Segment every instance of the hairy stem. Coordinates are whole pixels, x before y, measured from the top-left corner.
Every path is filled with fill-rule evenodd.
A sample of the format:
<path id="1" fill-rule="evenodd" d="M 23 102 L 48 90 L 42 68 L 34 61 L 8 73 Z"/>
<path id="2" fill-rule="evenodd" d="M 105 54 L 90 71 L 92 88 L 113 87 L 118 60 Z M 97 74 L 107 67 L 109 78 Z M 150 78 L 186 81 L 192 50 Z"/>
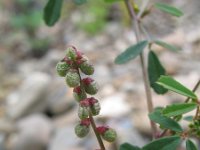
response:
<path id="1" fill-rule="evenodd" d="M 145 64 L 144 55 L 142 52 L 140 55 L 140 60 L 142 69 L 143 77 L 145 88 L 147 103 L 148 107 L 148 111 L 150 114 L 153 110 L 153 105 L 151 92 L 150 85 L 148 77 L 148 73 L 146 68 L 147 68 Z M 125 0 L 125 3 L 130 16 L 132 21 L 134 24 L 134 29 L 136 36 L 137 42 L 141 41 L 141 35 L 139 27 L 139 22 L 136 14 L 130 2 L 130 0 Z M 156 132 L 157 134 L 157 129 L 156 124 L 152 121 L 150 121 L 152 132 L 153 137 L 154 139 Z"/>
<path id="2" fill-rule="evenodd" d="M 90 113 L 89 117 L 91 122 L 92 127 L 98 141 L 99 145 L 101 148 L 101 150 L 105 150 L 105 147 L 101 138 L 99 134 L 96 129 L 96 125 L 93 118 L 92 114 Z"/>
<path id="3" fill-rule="evenodd" d="M 91 124 L 92 127 L 98 142 L 101 149 L 99 150 L 106 150 L 103 142 L 101 138 L 101 137 L 97 131 L 95 122 L 91 112 L 89 113 L 89 117 Z M 81 77 L 80 72 L 78 68 L 77 66 L 77 68 L 80 80 L 80 83 L 81 89 L 84 89 L 81 81 Z"/>

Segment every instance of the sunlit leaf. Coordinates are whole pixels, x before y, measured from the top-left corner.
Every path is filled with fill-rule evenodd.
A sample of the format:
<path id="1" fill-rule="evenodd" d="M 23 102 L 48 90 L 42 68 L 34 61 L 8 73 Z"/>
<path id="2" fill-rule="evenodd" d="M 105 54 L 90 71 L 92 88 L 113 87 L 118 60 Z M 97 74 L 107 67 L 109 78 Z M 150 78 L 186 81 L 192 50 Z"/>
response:
<path id="1" fill-rule="evenodd" d="M 183 131 L 181 127 L 177 122 L 172 119 L 162 115 L 160 112 L 156 111 L 149 114 L 150 121 L 151 119 L 152 121 L 157 123 L 161 125 L 162 127 L 163 128 L 173 130 L 171 131 L 181 132 Z"/>
<path id="2" fill-rule="evenodd" d="M 190 140 L 188 139 L 186 142 L 186 150 L 198 150 L 194 143 Z"/>
<path id="3" fill-rule="evenodd" d="M 179 104 L 174 104 L 170 105 L 163 109 L 162 113 L 164 113 L 162 114 L 168 117 L 171 117 L 181 115 L 189 112 L 193 110 L 197 107 L 197 104 L 195 103 L 177 103 Z"/>
<path id="4" fill-rule="evenodd" d="M 172 78 L 168 76 L 161 76 L 157 82 L 155 82 L 161 85 L 165 88 L 169 90 L 173 91 L 182 95 L 189 97 L 193 99 L 197 99 L 197 96 L 190 90 L 177 81 Z"/>
<path id="5" fill-rule="evenodd" d="M 176 150 L 176 149 L 180 143 L 181 142 L 181 138 L 178 136 L 169 136 L 171 137 L 166 137 L 155 140 L 146 145 L 141 149 L 144 150 L 159 150 L 157 149 L 162 150 Z"/>

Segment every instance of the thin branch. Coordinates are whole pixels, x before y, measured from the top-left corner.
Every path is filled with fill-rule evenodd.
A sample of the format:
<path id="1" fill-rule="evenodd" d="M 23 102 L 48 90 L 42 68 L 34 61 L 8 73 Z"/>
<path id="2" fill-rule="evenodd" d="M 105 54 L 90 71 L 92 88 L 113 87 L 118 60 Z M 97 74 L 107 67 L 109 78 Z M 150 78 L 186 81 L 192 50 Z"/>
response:
<path id="1" fill-rule="evenodd" d="M 141 7 L 139 12 L 137 16 L 139 19 L 141 17 L 147 7 L 149 3 L 149 0 L 144 0 Z"/>
<path id="2" fill-rule="evenodd" d="M 140 54 L 140 59 L 142 70 L 144 82 L 146 95 L 148 110 L 148 111 L 150 114 L 153 110 L 153 105 L 151 93 L 150 85 L 148 77 L 148 73 L 146 68 L 147 68 L 145 64 L 143 53 Z M 134 29 L 136 36 L 137 42 L 141 41 L 141 35 L 139 27 L 139 22 L 135 12 L 129 0 L 125 0 L 124 3 L 125 1 L 126 6 L 132 21 L 134 25 Z M 154 138 L 157 132 L 157 128 L 155 123 L 154 122 L 150 120 L 150 124 L 151 124 L 153 139 Z"/>
<path id="3" fill-rule="evenodd" d="M 91 111 L 89 113 L 89 117 L 91 124 L 92 127 L 98 142 L 101 149 L 99 150 L 106 150 L 103 142 L 100 135 L 99 134 L 96 129 L 96 125 L 93 117 Z M 78 68 L 77 66 L 77 68 L 80 80 L 80 83 L 81 89 L 85 89 L 81 87 L 83 87 L 81 80 L 81 77 L 80 72 Z"/>
<path id="4" fill-rule="evenodd" d="M 198 88 L 200 85 L 200 79 L 196 84 L 192 91 L 195 92 Z M 189 102 L 190 98 L 188 97 L 185 101 L 185 103 Z"/>

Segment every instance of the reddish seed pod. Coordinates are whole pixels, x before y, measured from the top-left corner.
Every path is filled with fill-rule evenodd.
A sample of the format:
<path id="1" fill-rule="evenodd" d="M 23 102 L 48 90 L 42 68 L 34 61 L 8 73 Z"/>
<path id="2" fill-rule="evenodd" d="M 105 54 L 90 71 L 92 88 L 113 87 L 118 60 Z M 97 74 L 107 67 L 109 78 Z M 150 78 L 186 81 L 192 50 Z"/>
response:
<path id="1" fill-rule="evenodd" d="M 82 81 L 84 88 L 86 92 L 87 93 L 91 95 L 95 95 L 98 91 L 98 85 L 96 81 L 89 77 L 82 79 Z"/>
<path id="2" fill-rule="evenodd" d="M 89 97 L 90 108 L 92 115 L 95 116 L 99 114 L 101 109 L 100 104 L 98 100 L 92 97 L 90 99 Z"/>
<path id="3" fill-rule="evenodd" d="M 106 126 L 101 126 L 97 128 L 98 133 L 101 135 L 103 139 L 109 142 L 114 142 L 116 140 L 117 134 L 115 130 Z"/>
<path id="4" fill-rule="evenodd" d="M 79 102 L 87 97 L 85 92 L 84 89 L 79 86 L 77 88 L 76 86 L 73 90 L 73 95 L 75 99 Z"/>
<path id="5" fill-rule="evenodd" d="M 82 138 L 86 136 L 89 132 L 89 126 L 85 126 L 85 125 L 78 124 L 77 126 L 76 124 L 75 130 L 75 134 L 80 138 Z"/>
<path id="6" fill-rule="evenodd" d="M 86 75 L 92 75 L 94 73 L 94 69 L 93 65 L 90 64 L 89 61 L 86 61 L 82 62 L 79 66 L 80 70 Z"/>
<path id="7" fill-rule="evenodd" d="M 89 107 L 87 107 L 79 106 L 78 113 L 79 118 L 81 119 L 85 119 L 89 117 Z"/>

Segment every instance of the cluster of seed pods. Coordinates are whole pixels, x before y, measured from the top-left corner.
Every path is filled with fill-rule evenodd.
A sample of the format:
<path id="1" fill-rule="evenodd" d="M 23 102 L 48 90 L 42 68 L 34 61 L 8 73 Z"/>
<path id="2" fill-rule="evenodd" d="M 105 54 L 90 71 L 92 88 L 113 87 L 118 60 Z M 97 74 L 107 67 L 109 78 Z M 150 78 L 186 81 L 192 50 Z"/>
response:
<path id="1" fill-rule="evenodd" d="M 75 129 L 75 133 L 78 137 L 82 138 L 84 137 L 89 133 L 91 124 L 91 117 L 98 115 L 99 115 L 101 107 L 99 101 L 93 97 L 87 97 L 87 94 L 91 95 L 89 96 L 95 95 L 98 91 L 98 85 L 96 81 L 90 77 L 81 78 L 81 73 L 87 75 L 91 75 L 94 73 L 94 69 L 93 65 L 91 65 L 87 57 L 75 48 L 76 47 L 70 46 L 72 47 L 67 48 L 65 57 L 60 61 L 58 63 L 56 67 L 57 72 L 59 76 L 64 77 L 67 85 L 72 88 L 73 88 L 73 93 L 74 99 L 78 102 L 79 106 L 78 111 L 78 117 L 80 118 L 80 122 L 76 125 Z M 115 130 L 109 127 L 105 126 L 100 126 L 95 129 L 101 137 L 105 140 L 109 142 L 111 142 L 115 141 L 117 135 Z"/>

